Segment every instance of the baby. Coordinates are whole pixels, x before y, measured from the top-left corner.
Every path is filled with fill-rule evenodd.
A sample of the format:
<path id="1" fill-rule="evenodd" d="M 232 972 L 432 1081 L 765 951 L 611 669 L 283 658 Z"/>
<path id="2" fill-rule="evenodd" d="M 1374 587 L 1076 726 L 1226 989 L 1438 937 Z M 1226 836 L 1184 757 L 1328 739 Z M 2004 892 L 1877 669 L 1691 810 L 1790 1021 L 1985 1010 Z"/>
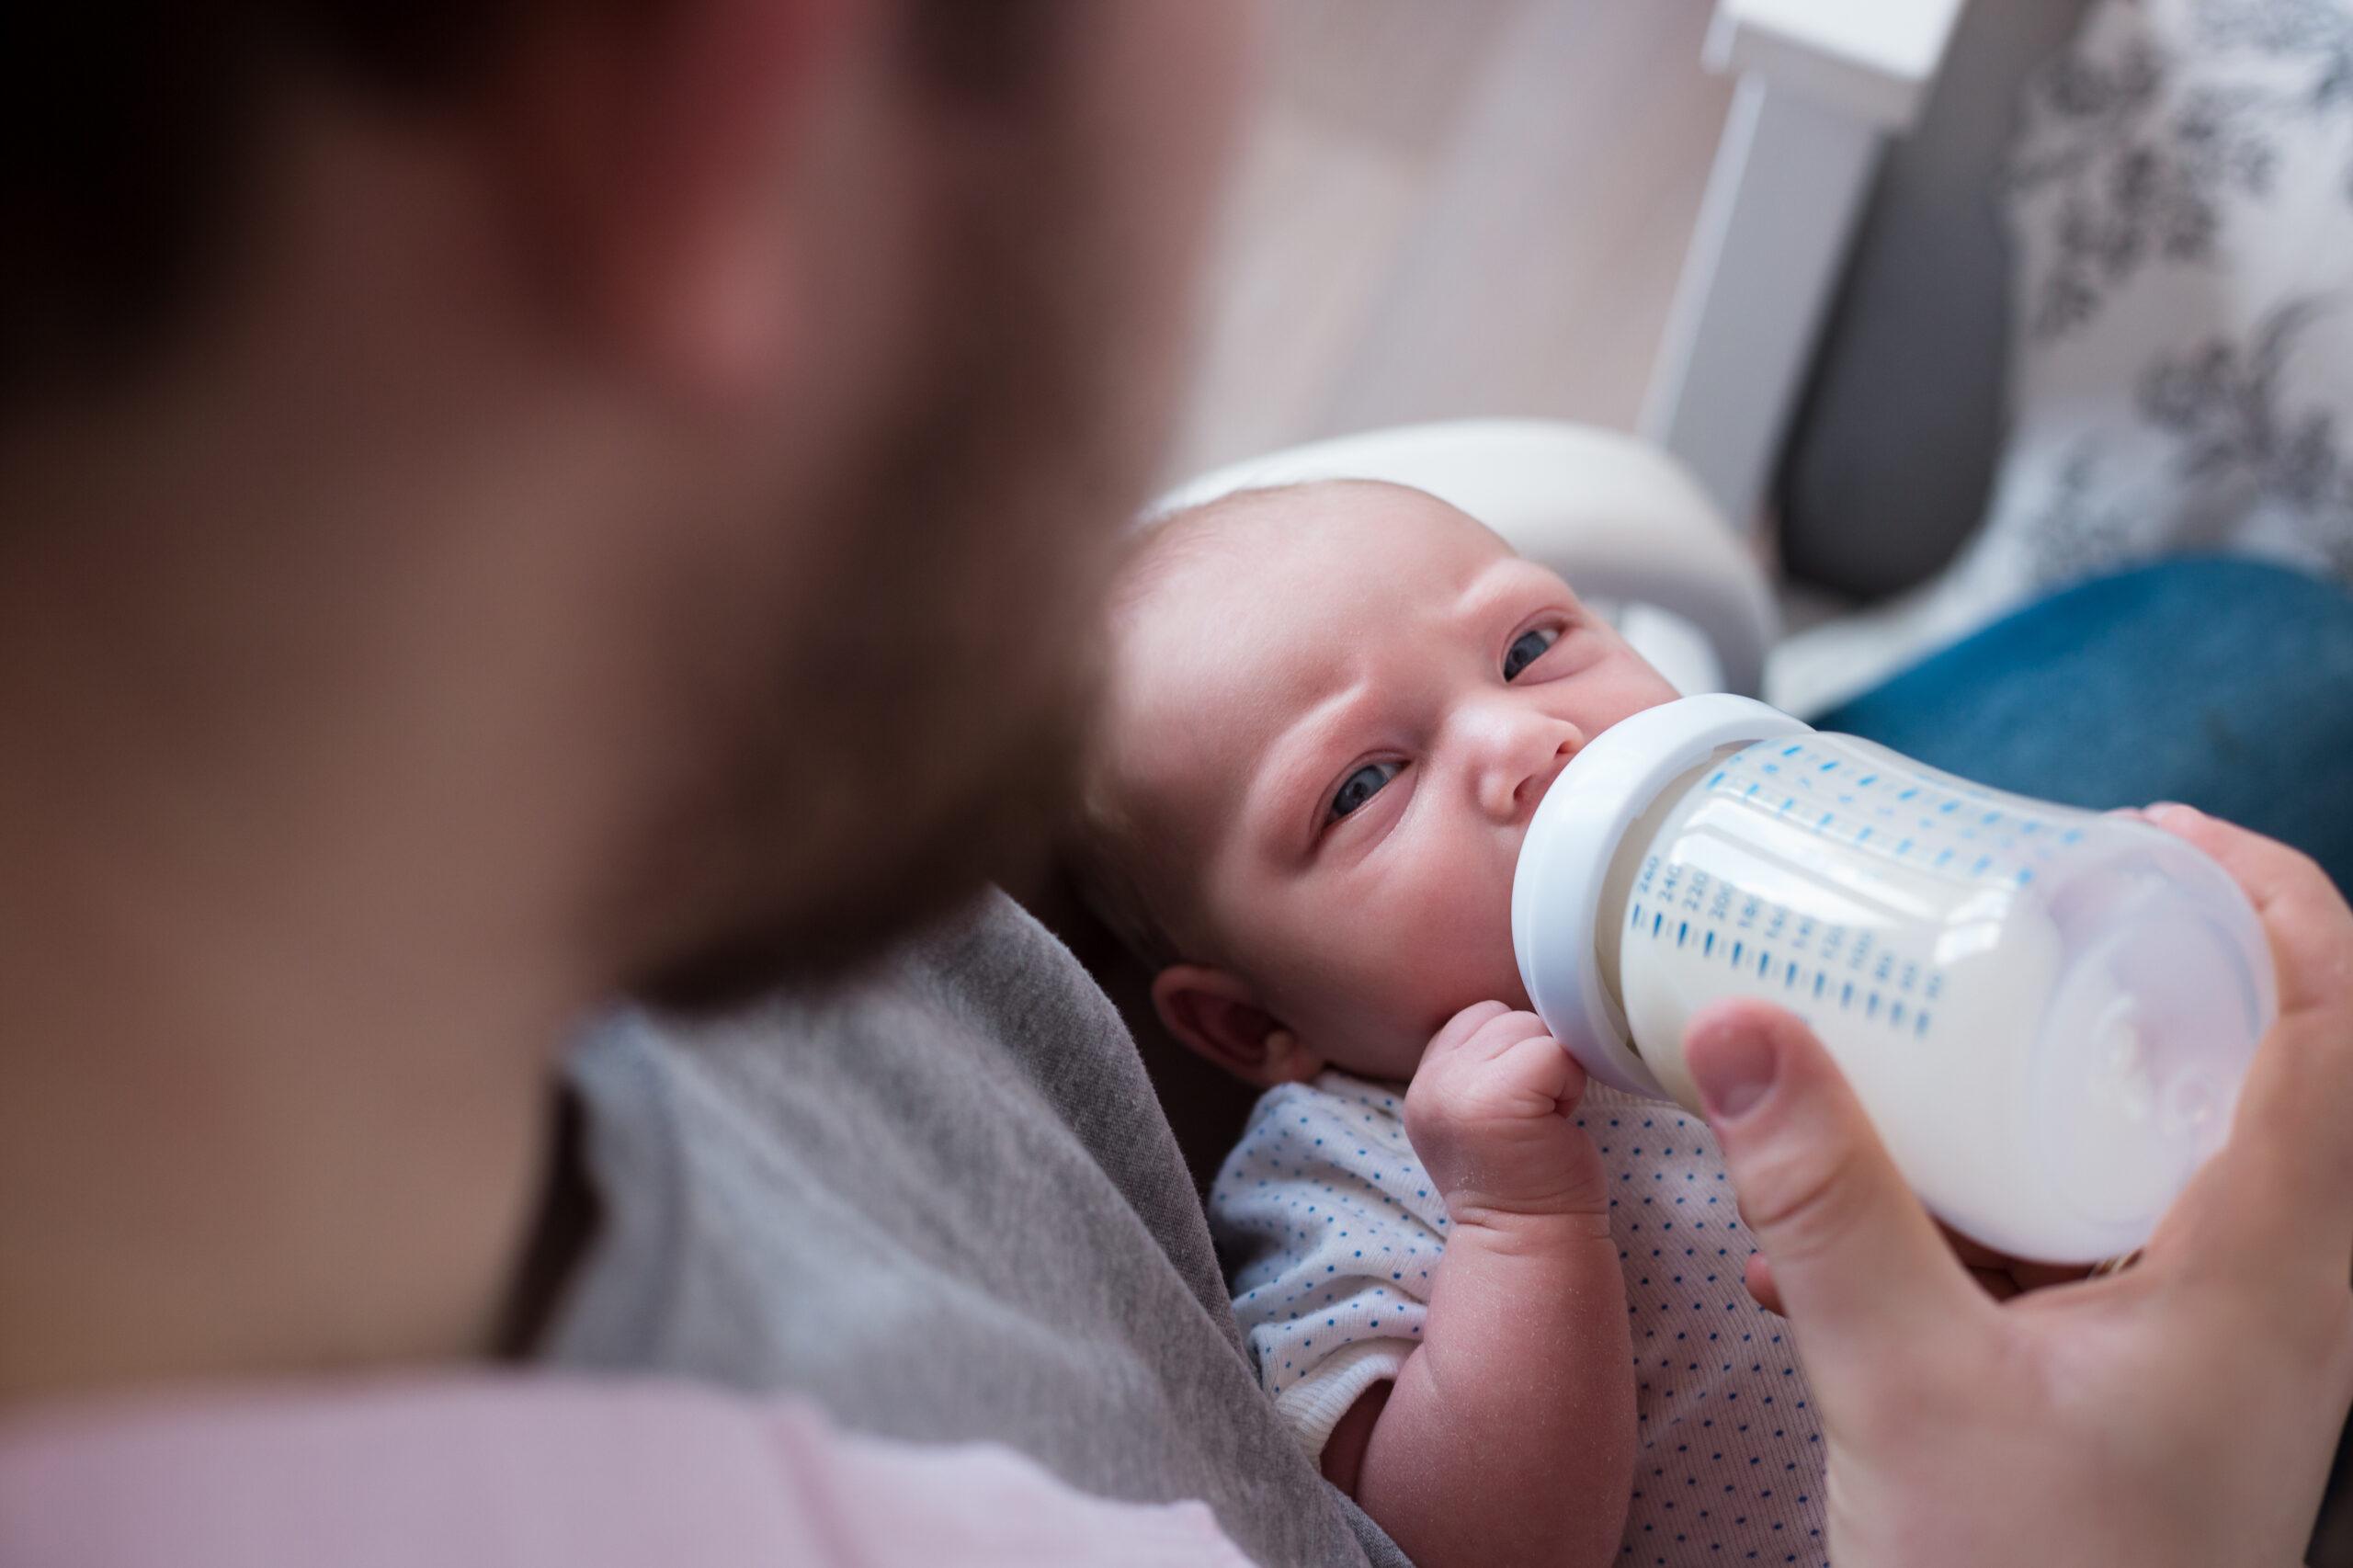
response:
<path id="1" fill-rule="evenodd" d="M 1162 520 L 1138 543 L 1115 593 L 1111 703 L 1088 778 L 1080 853 L 1097 909 L 1155 971 L 1152 997 L 1169 1031 L 1207 1058 L 1267 1090 L 1211 1190 L 1211 1215 L 1263 1384 L 1308 1451 L 1425 1568 L 1466 1564 L 1822 1563 L 1822 1447 L 1791 1346 L 1741 1284 L 1751 1246 L 1703 1122 L 1594 1085 L 1528 1009 L 1508 933 L 1509 890 L 1521 837 L 1542 793 L 1592 735 L 1677 693 L 1552 573 L 1522 559 L 1472 518 L 1417 490 L 1338 481 L 1243 494 Z"/>

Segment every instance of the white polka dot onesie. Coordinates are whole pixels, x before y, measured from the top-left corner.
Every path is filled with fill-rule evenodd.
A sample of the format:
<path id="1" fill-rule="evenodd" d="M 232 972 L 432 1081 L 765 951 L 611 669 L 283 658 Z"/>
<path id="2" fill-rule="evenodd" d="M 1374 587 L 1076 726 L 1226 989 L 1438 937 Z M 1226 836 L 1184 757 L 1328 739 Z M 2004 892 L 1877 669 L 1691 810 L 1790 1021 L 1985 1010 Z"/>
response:
<path id="1" fill-rule="evenodd" d="M 1591 1085 L 1574 1118 L 1594 1140 L 1611 1179 L 1611 1230 L 1625 1268 L 1637 1390 L 1639 1453 L 1620 1562 L 1652 1568 L 1731 1563 L 1825 1564 L 1820 1434 L 1784 1324 L 1756 1306 L 1741 1282 L 1752 1245 L 1716 1147 L 1703 1122 L 1674 1108 Z M 1446 1211 L 1404 1133 L 1401 1090 L 1328 1072 L 1311 1084 L 1287 1085 L 1264 1095 L 1211 1189 L 1210 1214 L 1242 1324 L 1266 1389 L 1311 1456 L 1318 1458 L 1338 1419 L 1372 1385 L 1395 1377 L 1423 1332 L 1431 1278 L 1446 1245 Z"/>

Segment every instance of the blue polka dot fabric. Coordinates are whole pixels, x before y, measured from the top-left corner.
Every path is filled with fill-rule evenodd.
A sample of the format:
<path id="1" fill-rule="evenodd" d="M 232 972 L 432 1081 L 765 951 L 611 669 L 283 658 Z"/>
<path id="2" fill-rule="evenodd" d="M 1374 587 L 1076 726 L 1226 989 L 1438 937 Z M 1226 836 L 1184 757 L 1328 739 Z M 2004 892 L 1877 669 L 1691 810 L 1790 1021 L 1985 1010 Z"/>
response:
<path id="1" fill-rule="evenodd" d="M 1654 1568 L 1706 1563 L 1824 1564 L 1822 1445 L 1809 1394 L 1784 1324 L 1755 1305 L 1743 1286 L 1743 1266 L 1755 1248 L 1738 1217 L 1732 1187 L 1706 1125 L 1680 1110 L 1592 1085 L 1575 1119 L 1594 1140 L 1611 1178 L 1611 1226 L 1626 1272 L 1641 1448 L 1620 1562 Z M 1265 1095 L 1211 1187 L 1209 1210 L 1241 1324 L 1265 1387 L 1311 1457 L 1319 1457 L 1335 1424 L 1367 1389 L 1395 1376 L 1423 1333 L 1431 1278 L 1444 1255 L 1447 1214 L 1404 1133 L 1402 1090 L 1329 1072 L 1308 1085 L 1286 1085 Z"/>

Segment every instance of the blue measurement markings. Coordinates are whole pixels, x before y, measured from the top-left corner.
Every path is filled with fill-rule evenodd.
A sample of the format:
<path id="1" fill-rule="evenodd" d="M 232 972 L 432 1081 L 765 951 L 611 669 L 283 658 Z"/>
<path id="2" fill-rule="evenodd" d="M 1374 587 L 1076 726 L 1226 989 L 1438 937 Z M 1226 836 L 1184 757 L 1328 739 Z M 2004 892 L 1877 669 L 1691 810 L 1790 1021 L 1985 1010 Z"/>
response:
<path id="1" fill-rule="evenodd" d="M 1921 1038 L 1932 1025 L 1931 1005 L 1941 995 L 1942 973 L 1881 946 L 1875 933 L 1820 923 L 1776 902 L 1741 892 L 1740 930 L 1764 926 L 1767 940 L 1783 943 L 1780 950 L 1734 936 L 1696 924 L 1682 909 L 1639 896 L 1630 901 L 1628 928 L 1635 937 L 1672 942 L 1679 949 L 1696 945 L 1699 959 L 1720 960 L 1748 987 L 1778 983 L 1783 992 L 1803 991 L 1814 999 Z M 1677 866 L 1661 875 L 1655 862 L 1646 867 L 1639 884 L 1665 892 L 1678 886 L 1692 911 L 1711 884 L 1708 873 Z M 1714 919 L 1725 919 L 1736 889 L 1716 882 Z"/>
<path id="2" fill-rule="evenodd" d="M 1756 744 L 1725 758 L 1708 776 L 1704 789 L 1788 823 L 1791 829 L 1852 847 L 1869 857 L 1963 881 L 2025 884 L 2058 852 L 2082 840 L 2082 830 L 2031 814 L 2015 800 L 1926 769 L 1883 771 L 1832 739 Z M 1633 934 L 1672 943 L 1710 963 L 1722 963 L 1744 990 L 1768 987 L 1921 1038 L 1930 1031 L 1941 999 L 1943 975 L 1921 960 L 1885 950 L 1872 932 L 1818 921 L 1683 863 L 1654 857 L 1643 867 L 1628 924 Z"/>
<path id="3" fill-rule="evenodd" d="M 1810 833 L 1854 846 L 1880 858 L 1950 876 L 2026 885 L 2056 850 L 2081 840 L 2081 832 L 2018 810 L 2014 800 L 1925 769 L 1919 775 L 1884 774 L 1818 740 L 1753 745 L 1726 758 L 1709 777 L 1705 789 L 1747 800 L 1803 824 Z"/>

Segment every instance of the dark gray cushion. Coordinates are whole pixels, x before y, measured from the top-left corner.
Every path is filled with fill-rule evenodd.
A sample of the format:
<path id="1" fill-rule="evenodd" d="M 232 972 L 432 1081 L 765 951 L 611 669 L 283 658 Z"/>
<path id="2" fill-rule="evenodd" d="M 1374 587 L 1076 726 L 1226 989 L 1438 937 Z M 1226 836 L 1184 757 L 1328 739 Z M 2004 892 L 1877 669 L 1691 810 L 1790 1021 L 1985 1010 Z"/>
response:
<path id="1" fill-rule="evenodd" d="M 2089 0 L 1970 0 L 1920 125 L 1888 150 L 1786 449 L 1778 488 L 1785 562 L 1792 576 L 1870 598 L 1918 583 L 1949 560 L 1983 515 L 2000 437 L 2008 320 L 2008 255 L 1995 201 L 1999 171 L 2027 74 L 2063 47 Z"/>

